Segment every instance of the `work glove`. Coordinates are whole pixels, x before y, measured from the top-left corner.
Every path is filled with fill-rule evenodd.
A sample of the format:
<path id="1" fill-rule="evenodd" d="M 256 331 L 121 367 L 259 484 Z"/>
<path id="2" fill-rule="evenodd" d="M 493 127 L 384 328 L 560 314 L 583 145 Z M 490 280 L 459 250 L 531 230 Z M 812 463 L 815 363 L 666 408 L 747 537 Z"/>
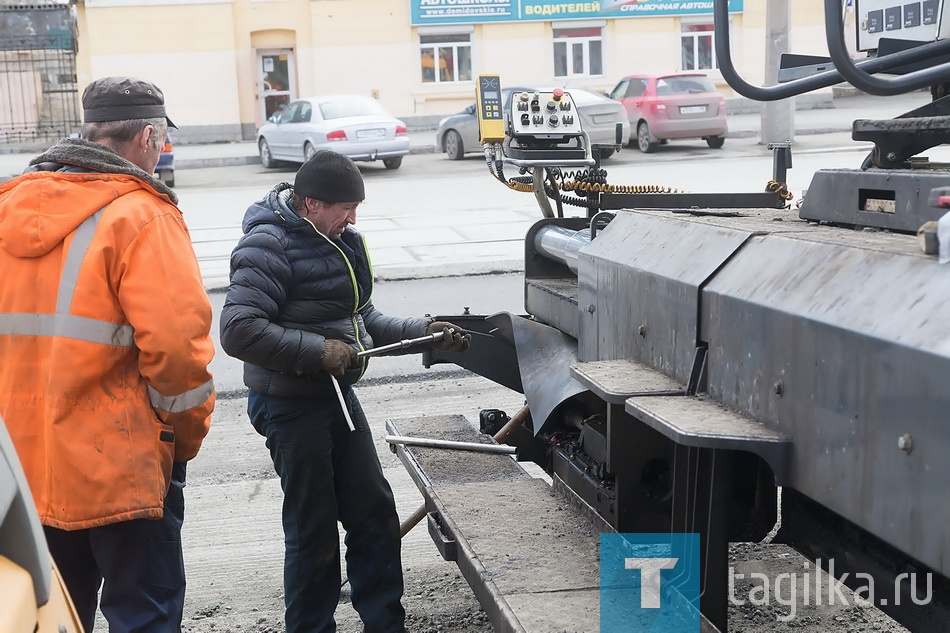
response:
<path id="1" fill-rule="evenodd" d="M 339 340 L 333 339 L 325 339 L 324 352 L 320 362 L 320 367 L 335 376 L 342 376 L 349 367 L 355 364 L 358 360 L 357 354 L 353 347 Z"/>
<path id="2" fill-rule="evenodd" d="M 432 343 L 432 349 L 447 352 L 456 352 L 460 353 L 468 350 L 471 342 L 471 335 L 465 330 L 449 322 L 435 321 L 428 325 L 425 335 L 430 335 L 444 331 L 445 335 L 439 340 Z"/>

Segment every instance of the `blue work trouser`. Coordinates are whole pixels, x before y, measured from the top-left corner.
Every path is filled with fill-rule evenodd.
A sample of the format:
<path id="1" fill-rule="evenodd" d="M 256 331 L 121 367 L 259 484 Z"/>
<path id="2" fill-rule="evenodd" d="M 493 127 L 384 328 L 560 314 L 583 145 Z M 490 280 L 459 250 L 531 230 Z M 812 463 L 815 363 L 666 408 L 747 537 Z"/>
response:
<path id="1" fill-rule="evenodd" d="M 102 586 L 101 609 L 112 633 L 168 633 L 181 631 L 185 588 L 185 575 L 181 539 L 184 508 L 183 489 L 185 485 L 186 463 L 178 462 L 173 465 L 171 485 L 165 499 L 163 518 L 158 520 L 143 519 L 124 521 L 90 529 L 67 531 L 48 527 L 44 529 L 51 554 L 62 576 L 86 633 L 90 633 L 94 626 L 100 585 Z"/>
<path id="2" fill-rule="evenodd" d="M 282 517 L 285 541 L 284 583 L 287 633 L 333 633 L 336 629 L 334 614 L 340 599 L 341 571 L 338 520 L 345 530 L 346 564 L 353 607 L 359 613 L 366 633 L 403 633 L 405 613 L 400 601 L 403 592 L 400 528 L 391 489 L 383 474 L 365 415 L 353 390 L 344 388 L 344 394 L 356 431 L 349 431 L 338 397 L 285 398 L 249 391 L 248 410 L 253 427 L 265 438 L 284 492 Z"/>

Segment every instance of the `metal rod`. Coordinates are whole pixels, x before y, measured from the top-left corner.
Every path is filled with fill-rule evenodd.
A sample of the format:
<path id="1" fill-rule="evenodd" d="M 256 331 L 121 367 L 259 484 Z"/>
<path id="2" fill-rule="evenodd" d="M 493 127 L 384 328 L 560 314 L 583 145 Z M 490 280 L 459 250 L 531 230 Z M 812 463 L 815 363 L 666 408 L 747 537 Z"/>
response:
<path id="1" fill-rule="evenodd" d="M 536 251 L 549 259 L 565 264 L 573 273 L 577 274 L 579 250 L 591 241 L 590 229 L 573 230 L 552 224 L 542 227 L 536 234 L 534 238 L 534 246 Z"/>
<path id="2" fill-rule="evenodd" d="M 525 422 L 529 416 L 529 408 L 525 404 L 492 438 L 497 442 L 502 443 L 521 425 Z M 408 517 L 401 523 L 400 528 L 401 537 L 403 537 L 417 524 L 426 516 L 426 505 L 423 503 Z"/>
<path id="3" fill-rule="evenodd" d="M 529 416 L 529 409 L 526 405 L 513 415 L 505 425 L 494 434 L 493 439 L 499 443 L 504 443 L 515 430 L 522 425 Z"/>
<path id="4" fill-rule="evenodd" d="M 343 396 L 342 391 L 336 376 L 331 374 L 330 376 L 343 412 L 346 421 L 351 432 L 355 431 L 355 426 L 350 415 L 346 402 Z"/>
<path id="5" fill-rule="evenodd" d="M 486 444 L 474 442 L 463 442 L 410 437 L 404 436 L 385 436 L 387 443 L 436 448 L 440 448 L 478 452 L 493 453 L 512 454 L 516 453 L 516 447 L 512 446 L 493 444 Z"/>
<path id="6" fill-rule="evenodd" d="M 412 339 L 404 339 L 395 343 L 376 347 L 358 352 L 357 353 L 358 358 L 370 357 L 382 354 L 388 352 L 402 349 L 420 344 L 435 342 L 441 340 L 444 336 L 445 330 L 428 335 Z"/>

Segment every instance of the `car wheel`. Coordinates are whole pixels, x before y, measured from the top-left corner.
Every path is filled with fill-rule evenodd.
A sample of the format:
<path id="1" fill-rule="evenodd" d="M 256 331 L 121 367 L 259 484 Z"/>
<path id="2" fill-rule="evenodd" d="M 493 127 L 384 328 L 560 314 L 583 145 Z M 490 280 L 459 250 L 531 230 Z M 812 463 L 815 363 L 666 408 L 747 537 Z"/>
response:
<path id="1" fill-rule="evenodd" d="M 402 156 L 396 157 L 383 159 L 383 163 L 386 169 L 393 170 L 397 169 L 401 166 L 402 160 Z"/>
<path id="2" fill-rule="evenodd" d="M 316 154 L 316 150 L 310 142 L 306 142 L 304 146 L 304 155 L 305 161 L 310 159 Z"/>
<path id="3" fill-rule="evenodd" d="M 276 166 L 276 162 L 273 157 L 266 139 L 262 137 L 259 141 L 258 145 L 262 166 L 265 168 L 273 168 Z"/>
<path id="4" fill-rule="evenodd" d="M 601 149 L 600 152 L 600 157 L 602 160 L 610 157 L 615 153 L 615 149 Z"/>
<path id="5" fill-rule="evenodd" d="M 173 170 L 161 170 L 159 173 L 160 180 L 167 186 L 171 188 L 175 187 L 175 179 Z"/>
<path id="6" fill-rule="evenodd" d="M 444 142 L 445 153 L 450 160 L 459 160 L 463 158 L 464 152 L 464 146 L 460 135 L 454 129 L 447 132 Z"/>
<path id="7" fill-rule="evenodd" d="M 649 125 L 644 121 L 639 124 L 637 130 L 637 136 L 638 146 L 641 151 L 645 153 L 650 153 L 654 151 L 656 147 L 656 143 L 650 141 Z"/>
<path id="8" fill-rule="evenodd" d="M 709 147 L 713 149 L 719 149 L 723 147 L 724 143 L 725 137 L 721 136 L 711 136 L 705 138 L 706 141 Z"/>

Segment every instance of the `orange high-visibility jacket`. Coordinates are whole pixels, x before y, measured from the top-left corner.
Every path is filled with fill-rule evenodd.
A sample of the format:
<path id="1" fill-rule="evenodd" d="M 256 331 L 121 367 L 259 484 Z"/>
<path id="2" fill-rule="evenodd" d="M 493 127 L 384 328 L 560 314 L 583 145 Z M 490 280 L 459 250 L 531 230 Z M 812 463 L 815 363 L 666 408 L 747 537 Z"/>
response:
<path id="1" fill-rule="evenodd" d="M 208 367 L 214 352 L 210 331 L 212 316 L 187 228 L 173 199 L 142 178 L 117 173 L 71 173 L 46 171 L 25 174 L 0 186 L 0 416 L 8 427 L 25 471 L 43 524 L 66 530 L 90 528 L 125 520 L 161 517 L 173 461 L 193 459 L 208 431 L 216 394 Z"/>

